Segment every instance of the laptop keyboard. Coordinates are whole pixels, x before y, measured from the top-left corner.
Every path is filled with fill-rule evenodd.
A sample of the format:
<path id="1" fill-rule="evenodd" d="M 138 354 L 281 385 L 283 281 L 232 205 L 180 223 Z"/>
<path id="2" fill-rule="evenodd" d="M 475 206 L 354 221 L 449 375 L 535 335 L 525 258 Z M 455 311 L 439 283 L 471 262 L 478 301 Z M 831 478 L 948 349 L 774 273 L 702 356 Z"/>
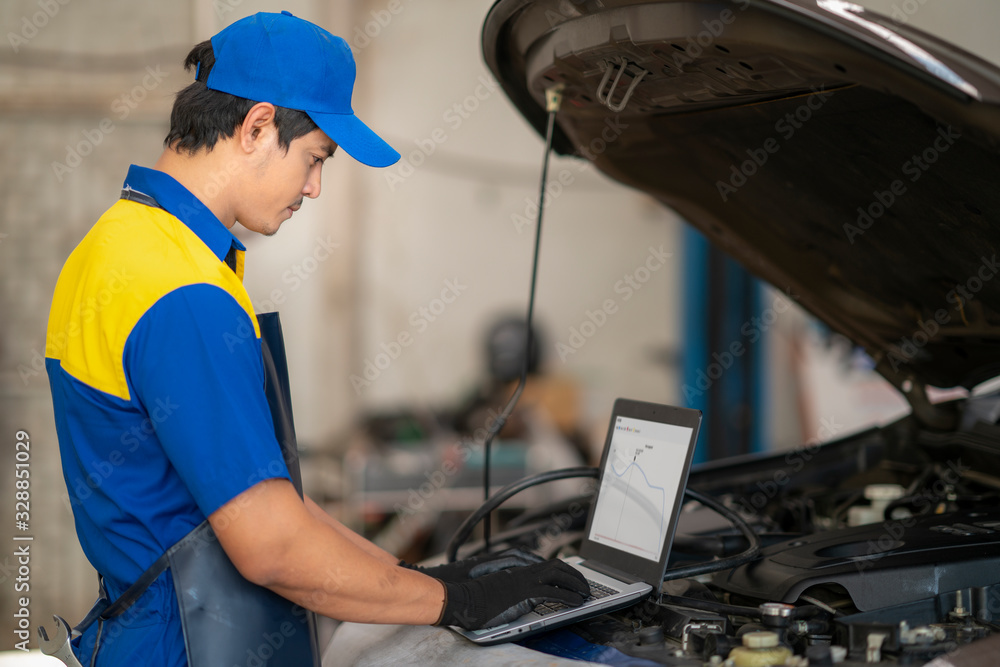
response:
<path id="1" fill-rule="evenodd" d="M 613 588 L 598 583 L 588 579 L 588 583 L 590 586 L 590 595 L 584 601 L 585 603 L 596 599 L 603 598 L 620 592 Z M 543 602 L 535 607 L 534 611 L 540 615 L 545 615 L 568 608 L 568 605 L 557 601 Z"/>

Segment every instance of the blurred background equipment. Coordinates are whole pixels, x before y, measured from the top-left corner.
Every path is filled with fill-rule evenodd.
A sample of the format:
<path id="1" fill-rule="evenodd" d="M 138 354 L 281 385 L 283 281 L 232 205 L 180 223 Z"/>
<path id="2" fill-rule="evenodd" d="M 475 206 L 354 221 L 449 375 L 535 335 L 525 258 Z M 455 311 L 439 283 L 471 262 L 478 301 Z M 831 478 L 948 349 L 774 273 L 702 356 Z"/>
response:
<path id="1" fill-rule="evenodd" d="M 482 339 L 483 378 L 457 406 L 434 413 L 389 413 L 371 416 L 364 434 L 346 456 L 345 488 L 348 500 L 349 522 L 382 546 L 408 560 L 418 560 L 441 552 L 459 523 L 482 503 L 482 478 L 485 434 L 495 423 L 511 395 L 525 361 L 527 329 L 522 317 L 502 316 L 491 323 Z M 580 433 L 563 431 L 575 427 L 578 410 L 576 387 L 569 378 L 546 374 L 543 361 L 544 335 L 533 334 L 528 380 L 517 408 L 494 443 L 491 488 L 495 490 L 527 475 L 584 463 L 585 455 Z M 505 507 L 505 515 L 590 493 L 589 485 L 568 481 L 535 488 Z"/>

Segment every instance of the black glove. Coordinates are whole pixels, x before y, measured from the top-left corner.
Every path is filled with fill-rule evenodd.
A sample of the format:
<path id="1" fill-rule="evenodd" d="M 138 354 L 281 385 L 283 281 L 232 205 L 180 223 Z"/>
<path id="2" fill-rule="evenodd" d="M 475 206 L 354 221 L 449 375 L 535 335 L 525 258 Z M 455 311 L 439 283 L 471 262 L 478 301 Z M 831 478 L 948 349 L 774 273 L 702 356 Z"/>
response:
<path id="1" fill-rule="evenodd" d="M 406 568 L 415 570 L 448 583 L 459 583 L 488 574 L 511 568 L 520 567 L 543 562 L 543 558 L 533 553 L 517 549 L 509 549 L 503 552 L 483 554 L 454 562 L 436 566 L 424 567 L 412 565 L 400 560 L 399 565 Z"/>
<path id="2" fill-rule="evenodd" d="M 590 592 L 589 586 L 582 574 L 562 561 L 555 560 L 497 572 L 461 583 L 445 583 L 446 599 L 442 615 L 436 625 L 455 625 L 471 630 L 494 626 L 511 621 L 528 612 L 538 604 L 548 601 L 558 601 L 571 606 L 579 606 Z"/>

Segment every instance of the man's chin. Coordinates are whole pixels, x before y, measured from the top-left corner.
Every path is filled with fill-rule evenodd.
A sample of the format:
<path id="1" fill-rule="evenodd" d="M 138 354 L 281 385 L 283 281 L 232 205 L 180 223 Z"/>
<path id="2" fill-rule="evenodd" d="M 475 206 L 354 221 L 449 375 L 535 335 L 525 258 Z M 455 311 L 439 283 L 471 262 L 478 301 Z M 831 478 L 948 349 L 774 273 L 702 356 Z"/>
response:
<path id="1" fill-rule="evenodd" d="M 257 233 L 263 236 L 268 237 L 274 236 L 280 228 L 282 223 L 280 222 L 275 222 L 268 224 L 267 223 L 256 225 L 249 227 L 244 224 L 243 226 L 252 232 Z"/>
<path id="2" fill-rule="evenodd" d="M 259 234 L 268 237 L 275 235 L 280 228 L 291 216 L 283 217 L 280 214 L 271 219 L 261 218 L 255 218 L 244 221 L 237 218 L 237 222 L 245 229 L 250 232 Z M 289 209 L 285 209 L 286 214 Z"/>

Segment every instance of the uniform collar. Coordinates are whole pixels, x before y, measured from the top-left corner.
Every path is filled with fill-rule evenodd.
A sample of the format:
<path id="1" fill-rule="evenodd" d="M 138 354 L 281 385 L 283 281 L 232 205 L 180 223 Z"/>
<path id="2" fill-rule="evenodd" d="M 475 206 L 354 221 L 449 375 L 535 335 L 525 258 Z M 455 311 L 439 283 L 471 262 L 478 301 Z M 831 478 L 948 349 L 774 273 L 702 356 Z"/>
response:
<path id="1" fill-rule="evenodd" d="M 231 248 L 235 247 L 241 253 L 245 251 L 245 247 L 201 201 L 175 179 L 164 172 L 131 164 L 122 188 L 134 190 L 151 197 L 165 210 L 179 219 L 208 246 L 220 261 L 224 261 Z"/>

